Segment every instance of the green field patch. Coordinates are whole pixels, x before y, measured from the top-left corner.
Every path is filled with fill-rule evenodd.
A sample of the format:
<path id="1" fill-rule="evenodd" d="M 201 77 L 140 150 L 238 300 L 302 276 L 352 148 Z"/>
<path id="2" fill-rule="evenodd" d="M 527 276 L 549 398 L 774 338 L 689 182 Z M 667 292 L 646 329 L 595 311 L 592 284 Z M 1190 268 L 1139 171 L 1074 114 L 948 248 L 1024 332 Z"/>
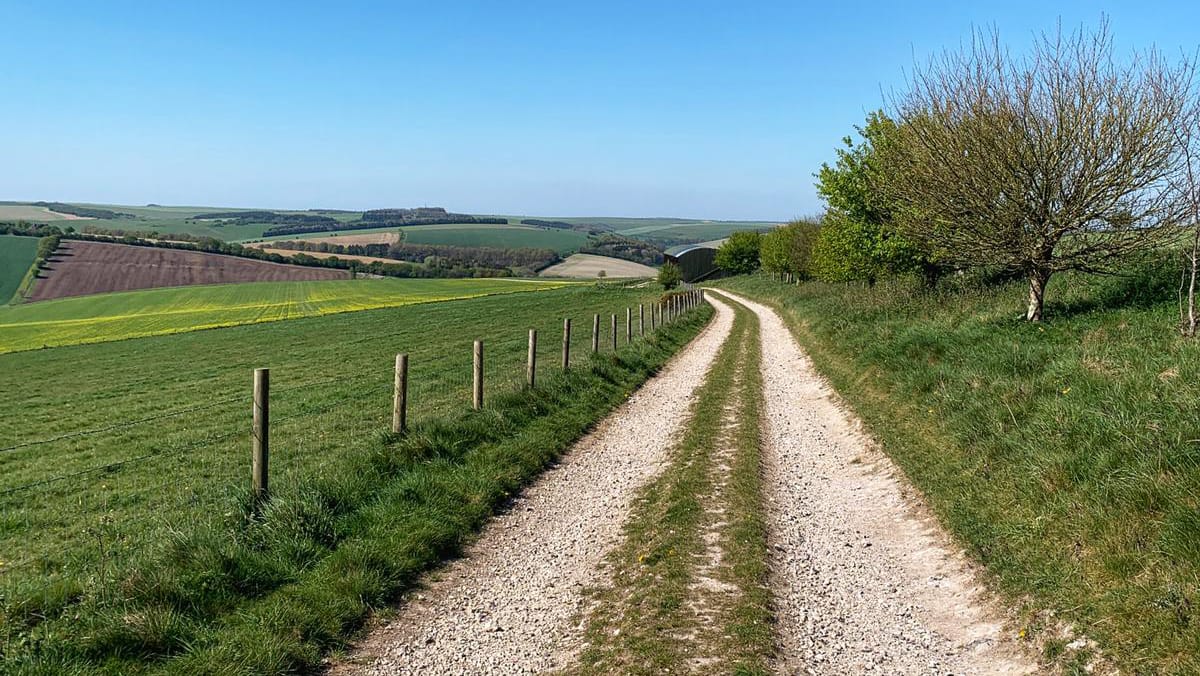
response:
<path id="1" fill-rule="evenodd" d="M 671 222 L 669 223 L 664 223 L 628 228 L 617 231 L 620 234 L 629 236 L 670 229 L 678 227 L 687 227 L 691 224 L 685 223 Z"/>
<path id="2" fill-rule="evenodd" d="M 38 238 L 8 235 L 0 235 L 0 306 L 8 302 L 13 296 L 35 259 L 38 246 Z"/>
<path id="3" fill-rule="evenodd" d="M 750 230 L 763 232 L 773 229 L 778 224 L 763 222 L 700 221 L 698 222 L 679 222 L 655 225 L 648 225 L 617 231 L 622 235 L 650 240 L 716 240 L 726 238 L 733 232 Z"/>
<path id="4" fill-rule="evenodd" d="M 536 293 L 499 295 L 105 343 L 0 355 L 0 620 L 5 627 L 4 672 L 63 673 L 307 673 L 358 628 L 372 608 L 382 608 L 427 568 L 456 551 L 493 511 L 634 389 L 697 331 L 711 313 L 706 309 L 628 345 L 614 353 L 606 335 L 599 356 L 590 356 L 592 314 L 624 317 L 624 309 L 657 300 L 659 291 L 587 284 Z M 257 517 L 247 512 L 251 370 L 271 368 L 270 501 Z M 410 354 L 410 435 L 389 437 L 394 358 L 399 351 Z M 485 410 L 471 412 L 472 340 L 485 340 Z M 527 332 L 532 327 L 542 336 L 536 389 L 525 388 Z M 563 318 L 573 319 L 571 371 L 563 375 L 558 354 Z"/>
<path id="5" fill-rule="evenodd" d="M 364 279 L 339 281 L 273 282 L 164 288 L 69 298 L 0 308 L 0 353 L 77 344 L 92 343 L 231 326 L 498 294 L 540 290 L 563 286 L 563 282 L 499 279 Z"/>

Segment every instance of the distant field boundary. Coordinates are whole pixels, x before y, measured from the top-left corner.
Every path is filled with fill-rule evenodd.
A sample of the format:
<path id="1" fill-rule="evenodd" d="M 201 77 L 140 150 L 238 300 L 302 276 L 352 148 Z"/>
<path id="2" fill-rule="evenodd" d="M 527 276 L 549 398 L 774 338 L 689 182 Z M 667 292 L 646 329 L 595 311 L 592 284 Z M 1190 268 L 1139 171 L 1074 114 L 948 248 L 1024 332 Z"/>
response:
<path id="1" fill-rule="evenodd" d="M 38 238 L 38 251 L 11 297 L 4 302 L 9 305 L 18 304 L 24 302 L 32 292 L 39 273 L 48 258 L 58 246 L 59 238 L 52 236 Z"/>

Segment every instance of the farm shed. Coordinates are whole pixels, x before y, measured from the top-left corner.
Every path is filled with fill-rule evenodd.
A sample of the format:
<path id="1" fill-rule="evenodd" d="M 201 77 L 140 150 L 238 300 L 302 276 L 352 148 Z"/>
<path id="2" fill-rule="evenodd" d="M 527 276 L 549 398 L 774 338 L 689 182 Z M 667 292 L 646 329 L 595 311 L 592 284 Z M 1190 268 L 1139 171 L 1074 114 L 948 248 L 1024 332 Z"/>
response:
<path id="1" fill-rule="evenodd" d="M 714 261 L 716 252 L 715 248 L 702 244 L 686 245 L 669 248 L 664 253 L 665 260 L 676 264 L 681 268 L 683 281 L 689 283 L 705 279 L 717 271 Z"/>

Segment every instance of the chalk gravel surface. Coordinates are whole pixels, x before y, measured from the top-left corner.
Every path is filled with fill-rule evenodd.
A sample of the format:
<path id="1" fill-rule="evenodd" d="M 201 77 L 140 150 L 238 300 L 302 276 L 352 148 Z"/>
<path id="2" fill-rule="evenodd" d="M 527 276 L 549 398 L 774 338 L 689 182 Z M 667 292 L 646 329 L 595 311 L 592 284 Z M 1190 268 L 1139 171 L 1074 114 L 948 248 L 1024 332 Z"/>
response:
<path id="1" fill-rule="evenodd" d="M 844 412 L 778 315 L 769 307 L 729 294 L 752 310 L 761 322 L 763 376 L 765 391 L 764 450 L 770 557 L 781 653 L 777 671 L 790 674 L 1020 674 L 1036 672 L 1036 663 L 1004 625 L 1002 613 L 982 587 L 966 557 L 950 541 L 889 459 L 874 448 L 852 416 Z"/>
<path id="2" fill-rule="evenodd" d="M 574 661 L 585 628 L 574 621 L 584 607 L 583 589 L 606 582 L 599 568 L 605 554 L 617 545 L 637 490 L 666 467 L 668 454 L 694 396 L 732 327 L 732 310 L 716 301 L 716 318 L 660 374 L 650 380 L 518 498 L 509 510 L 493 519 L 463 556 L 431 575 L 424 586 L 405 598 L 394 620 L 371 633 L 359 648 L 330 670 L 335 674 L 522 674 L 563 668 Z"/>

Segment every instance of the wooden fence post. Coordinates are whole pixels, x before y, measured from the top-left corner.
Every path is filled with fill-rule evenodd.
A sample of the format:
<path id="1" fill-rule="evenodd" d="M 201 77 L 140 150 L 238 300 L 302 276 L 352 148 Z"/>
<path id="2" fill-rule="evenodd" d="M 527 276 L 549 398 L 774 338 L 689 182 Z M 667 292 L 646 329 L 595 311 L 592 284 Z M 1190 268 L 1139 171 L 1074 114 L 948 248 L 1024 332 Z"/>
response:
<path id="1" fill-rule="evenodd" d="M 408 368 L 408 354 L 396 354 L 395 367 L 394 396 L 393 409 L 392 432 L 396 434 L 401 434 L 407 430 L 407 417 L 406 413 L 407 403 Z"/>
<path id="2" fill-rule="evenodd" d="M 569 367 L 570 351 L 571 318 L 564 318 L 563 323 L 562 354 L 562 368 L 565 372 Z"/>
<path id="3" fill-rule="evenodd" d="M 632 311 L 631 307 L 627 307 L 626 316 L 626 344 L 632 343 L 632 336 L 633 332 L 632 327 Z"/>
<path id="4" fill-rule="evenodd" d="M 529 329 L 528 342 L 527 365 L 527 383 L 530 388 L 535 387 L 536 373 L 536 357 L 537 335 L 536 329 Z"/>
<path id="5" fill-rule="evenodd" d="M 612 348 L 615 353 L 617 346 L 617 316 L 615 313 L 611 315 L 611 332 Z"/>
<path id="6" fill-rule="evenodd" d="M 639 303 L 639 337 L 644 337 L 645 333 L 645 308 L 643 303 Z"/>
<path id="7" fill-rule="evenodd" d="M 600 315 L 594 313 L 592 335 L 592 352 L 596 354 L 599 350 Z"/>
<path id="8" fill-rule="evenodd" d="M 483 341 L 475 339 L 473 353 L 473 409 L 480 410 L 483 406 L 483 378 L 484 374 L 483 359 Z"/>
<path id="9" fill-rule="evenodd" d="M 255 501 L 260 502 L 267 498 L 268 490 L 269 460 L 269 368 L 254 369 L 253 386 L 252 458 L 252 488 Z"/>

